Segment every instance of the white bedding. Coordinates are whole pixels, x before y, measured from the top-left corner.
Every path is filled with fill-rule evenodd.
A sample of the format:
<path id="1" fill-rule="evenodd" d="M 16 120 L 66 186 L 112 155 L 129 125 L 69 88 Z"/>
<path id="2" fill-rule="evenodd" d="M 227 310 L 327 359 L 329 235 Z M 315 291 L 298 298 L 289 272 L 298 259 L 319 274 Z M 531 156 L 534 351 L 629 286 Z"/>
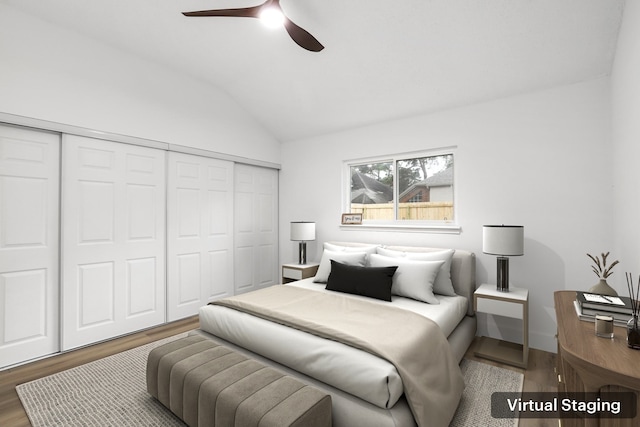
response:
<path id="1" fill-rule="evenodd" d="M 391 408 L 403 394 L 402 381 L 394 366 L 386 360 L 338 342 L 325 339 L 228 308 L 219 306 L 208 305 L 200 308 L 200 328 L 205 331 L 333 386 L 382 408 Z M 361 298 L 380 304 L 389 304 L 410 310 L 429 318 L 438 324 L 447 337 L 466 314 L 467 302 L 465 297 L 458 296 L 452 297 L 436 295 L 440 301 L 440 305 L 432 305 L 393 295 L 391 303 L 357 296 L 349 295 L 350 297 Z M 312 278 L 287 284 L 328 293 L 324 284 L 313 283 Z"/>
<path id="2" fill-rule="evenodd" d="M 409 310 L 422 315 L 434 321 L 439 325 L 445 336 L 449 336 L 466 314 L 468 301 L 466 297 L 460 296 L 444 296 L 436 294 L 439 304 L 429 304 L 408 298 L 392 295 L 392 303 L 388 302 L 355 295 L 348 295 L 354 298 L 363 299 L 377 303 L 391 305 Z M 326 284 L 322 283 L 314 283 L 313 278 L 309 278 L 289 283 L 286 285 L 293 286 L 297 286 L 322 292 L 333 292 L 325 290 Z"/>

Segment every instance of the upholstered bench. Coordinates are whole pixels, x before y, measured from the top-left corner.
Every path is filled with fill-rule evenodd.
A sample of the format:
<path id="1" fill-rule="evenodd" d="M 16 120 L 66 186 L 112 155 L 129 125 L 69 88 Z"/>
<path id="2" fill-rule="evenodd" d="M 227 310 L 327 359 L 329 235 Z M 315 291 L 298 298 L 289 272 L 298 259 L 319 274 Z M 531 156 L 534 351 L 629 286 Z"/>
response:
<path id="1" fill-rule="evenodd" d="M 303 427 L 320 427 L 331 426 L 331 396 L 294 378 L 247 357 L 229 348 L 199 335 L 191 335 L 157 347 L 150 352 L 147 363 L 147 391 L 191 427 L 284 427 L 288 426 Z"/>

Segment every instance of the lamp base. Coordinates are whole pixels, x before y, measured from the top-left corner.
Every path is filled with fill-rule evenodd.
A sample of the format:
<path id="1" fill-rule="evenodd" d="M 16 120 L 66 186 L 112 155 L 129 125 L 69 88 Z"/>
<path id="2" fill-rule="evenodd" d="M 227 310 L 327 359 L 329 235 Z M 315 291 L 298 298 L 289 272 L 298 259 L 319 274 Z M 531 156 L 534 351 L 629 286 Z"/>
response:
<path id="1" fill-rule="evenodd" d="M 306 264 L 306 242 L 302 241 L 300 242 L 299 243 L 299 264 L 302 265 Z"/>
<path id="2" fill-rule="evenodd" d="M 509 257 L 497 257 L 497 290 L 501 292 L 509 292 Z"/>

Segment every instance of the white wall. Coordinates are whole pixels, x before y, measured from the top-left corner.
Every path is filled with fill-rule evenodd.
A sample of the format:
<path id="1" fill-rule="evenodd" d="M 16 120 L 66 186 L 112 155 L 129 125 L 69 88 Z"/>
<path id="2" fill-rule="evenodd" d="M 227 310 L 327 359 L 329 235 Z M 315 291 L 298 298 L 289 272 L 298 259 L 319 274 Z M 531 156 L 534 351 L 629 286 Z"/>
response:
<path id="1" fill-rule="evenodd" d="M 609 78 L 597 80 L 471 106 L 283 144 L 281 178 L 281 262 L 295 261 L 296 242 L 289 242 L 289 222 L 294 220 L 317 221 L 317 241 L 308 244 L 309 260 L 320 259 L 322 241 L 337 240 L 390 243 L 469 249 L 477 254 L 477 283 L 495 282 L 496 258 L 482 253 L 482 225 L 489 223 L 521 224 L 525 226 L 525 256 L 511 259 L 511 282 L 530 290 L 530 343 L 534 347 L 550 351 L 556 351 L 553 291 L 561 289 L 587 289 L 597 282 L 585 253 L 610 250 L 612 242 L 612 169 Z M 455 160 L 458 221 L 462 228 L 460 235 L 431 234 L 412 232 L 378 232 L 342 230 L 340 226 L 342 160 L 457 145 Z M 519 333 L 503 320 L 496 323 L 485 316 L 479 319 L 481 333 L 516 340 Z"/>
<path id="2" fill-rule="evenodd" d="M 640 121 L 638 117 L 640 110 L 640 39 L 640 1 L 627 1 L 625 7 L 622 25 L 619 35 L 617 51 L 612 73 L 612 101 L 614 172 L 614 214 L 613 218 L 616 254 L 619 254 L 621 265 L 615 282 L 618 292 L 627 295 L 626 283 L 623 272 L 632 272 L 637 283 L 640 272 Z"/>
<path id="3" fill-rule="evenodd" d="M 205 149 L 279 164 L 280 144 L 242 109 L 222 90 L 80 35 L 54 26 L 0 3 L 0 112 L 40 119 L 97 130 Z"/>

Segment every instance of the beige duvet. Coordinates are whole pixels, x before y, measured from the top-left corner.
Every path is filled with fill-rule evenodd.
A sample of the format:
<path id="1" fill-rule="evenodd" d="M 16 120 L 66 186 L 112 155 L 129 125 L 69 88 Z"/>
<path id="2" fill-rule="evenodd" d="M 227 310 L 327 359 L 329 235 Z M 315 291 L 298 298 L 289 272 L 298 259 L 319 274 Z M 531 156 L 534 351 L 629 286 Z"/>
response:
<path id="1" fill-rule="evenodd" d="M 265 289 L 220 300 L 213 303 L 235 309 L 330 339 L 336 340 L 384 358 L 393 364 L 402 378 L 404 391 L 418 426 L 447 426 L 455 413 L 464 385 L 460 370 L 450 351 L 449 344 L 437 325 L 432 321 L 412 312 L 352 298 L 339 294 L 328 294 L 295 287 L 283 286 L 273 286 Z"/>

